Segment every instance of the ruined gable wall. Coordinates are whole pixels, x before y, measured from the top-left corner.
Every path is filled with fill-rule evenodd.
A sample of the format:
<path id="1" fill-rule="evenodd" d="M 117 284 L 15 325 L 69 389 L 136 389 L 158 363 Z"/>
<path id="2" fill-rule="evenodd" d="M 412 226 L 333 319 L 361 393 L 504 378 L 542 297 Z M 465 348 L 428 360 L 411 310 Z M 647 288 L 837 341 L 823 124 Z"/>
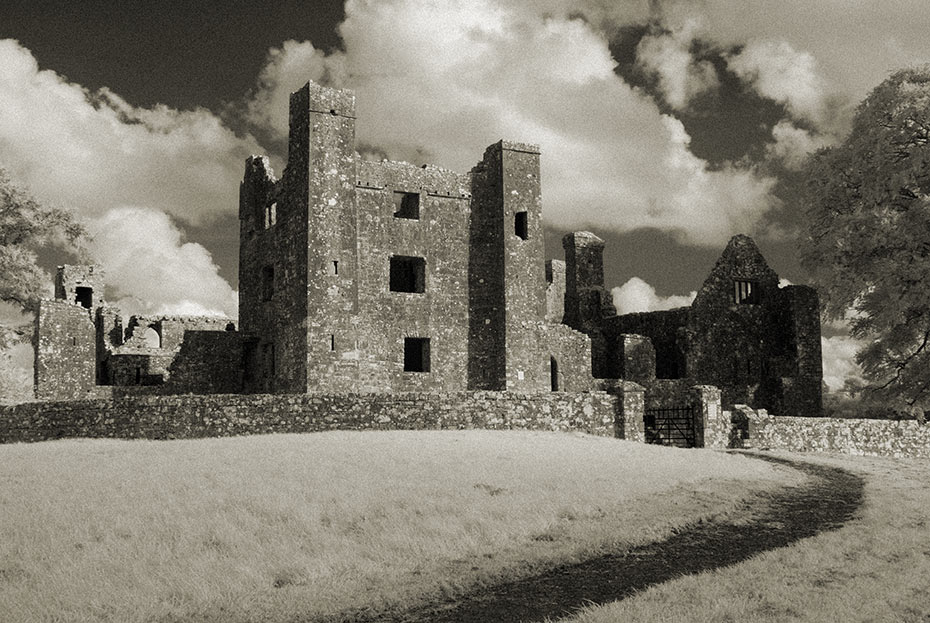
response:
<path id="1" fill-rule="evenodd" d="M 468 261 L 469 251 L 470 181 L 468 176 L 431 166 L 417 167 L 406 163 L 361 161 L 358 166 L 357 185 L 359 243 L 359 300 L 361 321 L 358 330 L 358 346 L 338 343 L 329 356 L 335 358 L 357 357 L 359 366 L 358 389 L 366 391 L 459 391 L 467 388 L 468 326 Z M 424 292 L 403 292 L 390 290 L 390 264 L 392 255 L 424 259 Z M 404 337 L 429 339 L 430 372 L 404 371 Z M 403 199 L 401 193 L 417 194 L 417 219 L 399 210 L 394 201 Z"/>
<path id="2" fill-rule="evenodd" d="M 730 242 L 700 289 L 693 304 L 689 326 L 688 373 L 699 383 L 716 385 L 722 389 L 724 405 L 732 404 L 731 390 L 750 385 L 762 385 L 773 377 L 769 369 L 770 349 L 782 345 L 784 340 L 773 339 L 780 325 L 778 318 L 780 304 L 778 286 L 779 276 L 769 267 L 753 242 L 747 236 L 736 236 Z M 752 304 L 737 304 L 735 283 L 740 280 L 751 281 L 759 301 Z"/>
<path id="3" fill-rule="evenodd" d="M 816 292 L 809 288 L 779 288 L 779 277 L 767 264 L 752 240 L 745 236 L 734 236 L 700 290 L 693 305 L 689 327 L 688 371 L 696 382 L 720 386 L 724 407 L 742 403 L 768 410 L 779 415 L 793 414 L 816 415 L 820 414 L 820 384 L 822 375 L 819 342 L 819 321 Z M 737 282 L 750 281 L 755 292 L 754 303 L 737 302 Z M 799 363 L 803 355 L 803 373 Z"/>
<path id="4" fill-rule="evenodd" d="M 38 400 L 59 400 L 85 398 L 92 394 L 96 380 L 96 333 L 90 310 L 65 300 L 42 300 L 39 305 L 36 319 L 34 340 L 35 354 L 35 395 Z"/>

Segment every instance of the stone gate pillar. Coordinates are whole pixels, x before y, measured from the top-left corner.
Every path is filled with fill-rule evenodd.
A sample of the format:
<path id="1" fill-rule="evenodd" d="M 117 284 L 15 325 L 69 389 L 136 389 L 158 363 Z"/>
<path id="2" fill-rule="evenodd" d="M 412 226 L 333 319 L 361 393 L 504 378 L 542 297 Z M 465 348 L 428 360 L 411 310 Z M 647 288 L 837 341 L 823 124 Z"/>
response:
<path id="1" fill-rule="evenodd" d="M 717 387 L 706 385 L 698 385 L 690 388 L 691 403 L 695 406 L 695 446 L 719 449 L 727 449 L 730 433 L 729 417 L 724 417 L 724 413 L 721 407 L 721 392 Z"/>

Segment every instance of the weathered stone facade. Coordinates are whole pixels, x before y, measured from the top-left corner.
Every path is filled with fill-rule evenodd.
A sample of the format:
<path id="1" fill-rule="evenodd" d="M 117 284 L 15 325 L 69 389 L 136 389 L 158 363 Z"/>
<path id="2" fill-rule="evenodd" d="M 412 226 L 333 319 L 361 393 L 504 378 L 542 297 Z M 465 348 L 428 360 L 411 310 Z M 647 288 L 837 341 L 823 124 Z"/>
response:
<path id="1" fill-rule="evenodd" d="M 211 394 L 442 395 L 446 402 L 429 399 L 429 407 L 464 400 L 465 392 L 566 396 L 554 400 L 561 405 L 599 389 L 622 396 L 617 413 L 641 413 L 644 404 L 695 403 L 694 385 L 720 385 L 725 405 L 737 400 L 790 413 L 820 411 L 819 329 L 816 292 L 806 287 L 782 287 L 749 238 L 734 237 L 690 308 L 618 317 L 603 282 L 603 241 L 589 232 L 570 233 L 563 240 L 566 261 L 545 262 L 540 193 L 540 153 L 534 145 L 501 141 L 489 146 L 472 171 L 462 174 L 426 165 L 364 161 L 355 150 L 355 101 L 354 94 L 309 83 L 291 96 L 288 161 L 279 179 L 264 156 L 249 157 L 240 187 L 239 328 L 232 319 L 133 316 L 124 327 L 120 312 L 103 301 L 104 283 L 100 270 L 89 266 L 61 266 L 56 283 L 56 300 L 43 302 L 37 321 L 36 392 L 39 399 L 72 399 L 98 396 L 135 397 L 157 394 Z M 642 440 L 643 422 L 629 421 L 622 435 Z"/>

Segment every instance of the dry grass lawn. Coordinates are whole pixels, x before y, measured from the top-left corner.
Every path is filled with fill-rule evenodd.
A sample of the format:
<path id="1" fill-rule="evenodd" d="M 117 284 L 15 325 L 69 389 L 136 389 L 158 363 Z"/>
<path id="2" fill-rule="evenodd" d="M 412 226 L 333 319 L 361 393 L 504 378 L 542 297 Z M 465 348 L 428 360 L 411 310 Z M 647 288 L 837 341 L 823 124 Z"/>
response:
<path id="1" fill-rule="evenodd" d="M 857 519 L 840 529 L 798 542 L 790 547 L 768 552 L 733 567 L 680 579 L 646 590 L 630 599 L 590 610 L 570 621 L 574 623 L 653 622 L 686 621 L 697 623 L 724 622 L 795 622 L 930 623 L 930 462 L 925 460 L 776 453 L 781 456 L 840 467 L 862 475 L 866 478 L 865 503 Z"/>
<path id="2" fill-rule="evenodd" d="M 794 471 L 736 455 L 671 449 L 575 434 L 492 431 L 423 431 L 419 432 L 352 432 L 178 441 L 73 440 L 0 447 L 0 619 L 7 621 L 286 621 L 354 610 L 406 606 L 532 573 L 556 562 L 577 560 L 607 549 L 652 542 L 699 518 L 738 518 L 751 512 L 752 493 L 799 481 Z"/>

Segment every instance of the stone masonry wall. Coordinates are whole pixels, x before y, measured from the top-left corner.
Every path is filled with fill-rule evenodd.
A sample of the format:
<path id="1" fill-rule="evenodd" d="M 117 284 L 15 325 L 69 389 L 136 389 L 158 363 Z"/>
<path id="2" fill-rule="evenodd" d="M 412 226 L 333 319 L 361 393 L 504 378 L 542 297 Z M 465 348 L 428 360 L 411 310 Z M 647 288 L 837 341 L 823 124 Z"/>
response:
<path id="1" fill-rule="evenodd" d="M 930 458 L 930 424 L 909 420 L 846 419 L 838 418 L 773 416 L 762 410 L 755 411 L 747 408 L 738 408 L 731 416 L 737 428 L 744 427 L 743 435 L 734 435 L 731 446 L 772 450 L 835 452 L 854 455 Z"/>
<path id="2" fill-rule="evenodd" d="M 65 300 L 42 300 L 36 318 L 34 343 L 35 351 L 35 393 L 37 399 L 76 399 L 88 397 L 93 391 L 96 380 L 96 329 L 90 310 Z"/>
<path id="3" fill-rule="evenodd" d="M 690 308 L 685 307 L 665 311 L 633 313 L 607 318 L 602 322 L 602 327 L 609 344 L 615 344 L 626 334 L 634 334 L 644 336 L 650 339 L 654 347 L 656 362 L 656 377 L 669 379 L 684 378 L 687 374 L 685 356 L 687 345 L 683 343 L 684 337 L 684 330 L 689 320 Z"/>
<path id="4" fill-rule="evenodd" d="M 571 394 L 562 393 L 518 394 L 506 392 L 461 392 L 445 394 L 404 393 L 393 394 L 212 395 L 136 396 L 113 399 L 24 404 L 0 408 L 0 443 L 31 442 L 72 437 L 92 437 L 170 439 L 253 434 L 314 432 L 327 430 L 456 429 L 468 428 L 578 431 L 607 436 L 622 436 L 624 409 L 620 406 L 627 401 L 625 417 L 642 420 L 642 412 L 634 413 L 637 395 L 641 404 L 641 391 L 617 395 L 597 392 Z"/>
<path id="5" fill-rule="evenodd" d="M 344 359 L 354 357 L 359 360 L 358 390 L 369 392 L 461 391 L 467 389 L 468 355 L 468 265 L 470 182 L 468 176 L 430 166 L 420 167 L 405 163 L 364 161 L 359 163 L 357 186 L 359 253 L 358 281 L 360 318 L 357 349 L 337 338 L 332 352 L 322 355 Z M 390 290 L 390 261 L 395 256 L 423 259 L 423 291 L 405 292 Z M 429 339 L 429 371 L 404 371 L 404 338 Z M 418 210 L 405 215 L 395 204 L 405 193 L 416 197 Z"/>

